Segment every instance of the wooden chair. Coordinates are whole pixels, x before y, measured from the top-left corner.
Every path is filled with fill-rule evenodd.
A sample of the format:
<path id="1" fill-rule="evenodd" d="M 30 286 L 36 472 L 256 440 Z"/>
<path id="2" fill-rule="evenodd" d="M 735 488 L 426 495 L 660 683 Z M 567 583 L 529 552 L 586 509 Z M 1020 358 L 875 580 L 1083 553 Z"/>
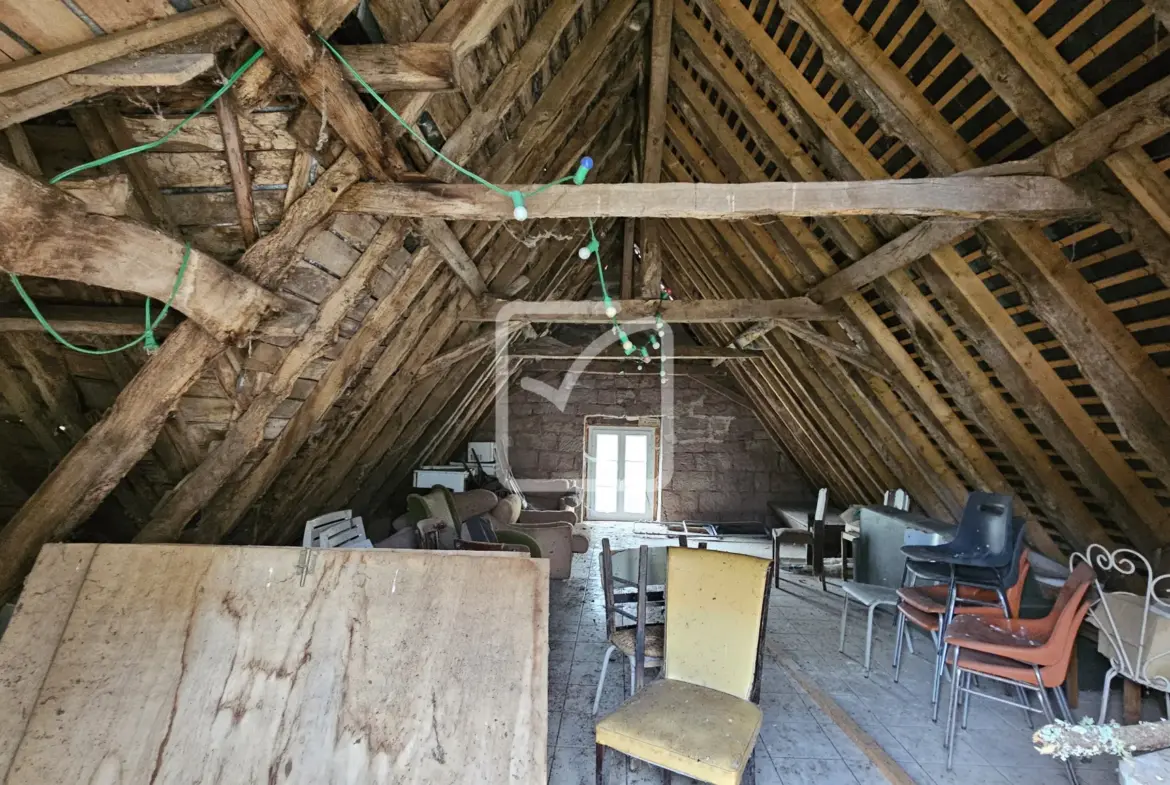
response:
<path id="1" fill-rule="evenodd" d="M 754 783 L 754 770 L 750 764 L 764 716 L 758 706 L 762 642 L 765 631 L 770 590 L 771 561 L 744 555 L 709 550 L 674 548 L 668 550 L 664 676 L 645 687 L 596 724 L 596 783 L 604 785 L 604 757 L 607 747 L 664 769 L 666 783 L 674 771 L 714 785 L 736 785 L 745 779 Z"/>
<path id="2" fill-rule="evenodd" d="M 637 582 L 633 585 L 614 576 L 612 553 L 608 538 L 603 538 L 600 559 L 601 577 L 605 607 L 608 647 L 604 655 L 593 707 L 593 715 L 597 714 L 611 656 L 616 650 L 626 658 L 630 672 L 629 695 L 633 695 L 643 684 L 645 667 L 661 667 L 664 641 L 664 624 L 646 624 L 646 613 L 649 602 L 647 590 L 648 572 L 648 545 L 639 546 L 638 573 Z M 631 604 L 630 591 L 615 592 L 616 583 L 635 590 L 632 602 L 636 605 L 634 613 L 620 606 Z M 635 623 L 619 626 L 616 619 L 620 616 Z"/>
<path id="3" fill-rule="evenodd" d="M 802 544 L 806 545 L 807 563 L 812 566 L 814 575 L 819 575 L 822 583 L 822 589 L 828 591 L 824 565 L 826 539 L 830 533 L 825 525 L 828 503 L 828 488 L 821 488 L 818 492 L 815 507 L 809 512 L 807 529 L 778 527 L 771 530 L 773 546 L 773 561 L 775 565 L 774 577 L 775 587 L 779 588 L 780 577 L 779 562 L 780 546 L 784 544 Z M 832 527 L 834 534 L 840 535 L 841 527 Z"/>

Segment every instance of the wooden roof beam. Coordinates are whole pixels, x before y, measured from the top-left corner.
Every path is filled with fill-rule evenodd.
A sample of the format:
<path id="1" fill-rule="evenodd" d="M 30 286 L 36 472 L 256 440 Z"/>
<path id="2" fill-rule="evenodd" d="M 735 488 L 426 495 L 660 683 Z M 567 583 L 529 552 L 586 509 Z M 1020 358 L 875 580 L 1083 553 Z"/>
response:
<path id="1" fill-rule="evenodd" d="M 82 203 L 59 189 L 36 180 L 0 162 L 0 235 L 6 239 L 0 246 L 0 267 L 11 273 L 68 280 L 141 294 L 164 302 L 171 297 L 185 245 L 137 223 L 87 213 Z M 192 248 L 182 284 L 174 296 L 173 307 L 222 340 L 245 335 L 253 329 L 263 315 L 281 308 L 283 300 L 199 251 Z"/>
<path id="2" fill-rule="evenodd" d="M 158 46 L 198 35 L 233 22 L 234 14 L 217 4 L 213 4 L 191 11 L 173 15 L 132 28 L 93 38 L 78 43 L 0 65 L 0 93 L 6 93 L 60 76 L 73 73 L 92 66 Z"/>
<path id="3" fill-rule="evenodd" d="M 67 335 L 136 336 L 143 332 L 143 308 L 131 306 L 95 305 L 76 306 L 66 305 L 38 305 L 39 309 L 57 332 Z M 44 330 L 39 321 L 26 310 L 12 305 L 0 305 L 0 333 L 40 333 Z M 175 317 L 168 315 L 154 331 L 161 336 L 173 330 L 177 323 Z"/>
<path id="4" fill-rule="evenodd" d="M 808 380 L 785 354 L 771 354 L 766 367 L 754 365 L 751 373 L 742 373 L 733 368 L 733 374 L 746 390 L 753 390 L 777 412 L 779 418 L 801 443 L 801 448 L 807 455 L 806 462 L 831 478 L 828 483 L 834 492 L 853 498 L 863 498 L 869 495 L 857 477 L 857 456 L 849 449 L 842 449 L 840 424 L 826 410 L 828 402 L 813 396 Z M 705 296 L 728 295 L 734 291 L 719 269 L 689 251 L 690 245 L 680 241 L 682 237 L 705 231 L 707 227 L 675 224 L 670 228 L 682 231 L 675 236 L 674 253 L 682 262 L 671 268 L 671 281 L 685 283 L 686 291 Z M 705 339 L 721 342 L 734 333 L 720 325 L 699 328 Z M 691 237 L 691 244 L 698 244 L 695 238 Z"/>
<path id="5" fill-rule="evenodd" d="M 151 447 L 184 393 L 209 364 L 225 350 L 225 344 L 200 328 L 193 319 L 180 325 L 144 367 L 123 388 L 114 403 L 59 464 L 0 534 L 0 599 L 16 589 L 42 544 L 52 537 L 65 535 L 87 518 Z M 287 211 L 280 226 L 248 250 L 235 268 L 262 286 L 276 286 L 296 259 L 292 252 L 312 228 L 327 216 L 333 201 L 359 175 L 357 160 L 351 156 L 343 156 Z"/>
<path id="6" fill-rule="evenodd" d="M 977 165 L 977 161 L 961 139 L 906 81 L 863 31 L 853 35 L 856 22 L 839 18 L 834 9 L 817 2 L 817 13 L 826 15 L 824 19 L 810 17 L 814 38 L 824 49 L 827 63 L 859 84 L 877 117 L 911 138 L 911 144 L 926 145 L 915 148 L 929 164 L 950 171 Z M 1050 462 L 1010 410 L 1004 413 L 1001 397 L 984 388 L 975 396 L 967 395 L 967 383 L 953 377 L 948 385 L 960 403 L 985 427 L 994 427 L 999 448 L 1014 454 L 1029 485 L 1053 522 L 1067 527 L 1076 540 L 1096 540 L 1101 528 L 1059 476 L 1052 478 Z M 954 337 L 949 328 L 939 327 L 934 309 L 921 303 L 918 289 L 900 273 L 877 283 L 884 297 L 893 297 L 901 319 L 920 326 L 916 334 L 929 343 L 920 349 L 939 375 L 952 371 L 952 362 L 967 366 L 971 361 L 965 350 L 953 346 Z M 902 108 L 889 112 L 887 90 L 896 90 L 898 95 L 907 97 Z M 838 35 L 851 35 L 848 49 L 834 37 Z"/>
<path id="7" fill-rule="evenodd" d="M 800 297 L 772 300 L 736 299 L 683 301 L 679 300 L 661 301 L 654 299 L 625 301 L 613 300 L 619 322 L 651 320 L 659 311 L 665 321 L 679 323 L 709 323 L 742 322 L 787 318 L 817 320 L 837 320 L 841 314 Z M 610 322 L 604 301 L 512 301 L 494 300 L 459 315 L 463 321 L 492 322 L 505 320 L 554 323 L 605 324 Z"/>
<path id="8" fill-rule="evenodd" d="M 951 456 L 976 485 L 1000 474 L 968 432 L 955 418 L 949 406 L 935 396 L 915 364 L 902 362 L 904 353 L 899 346 L 889 344 L 885 329 L 875 324 L 868 330 L 909 380 L 919 380 L 911 386 L 919 391 L 928 408 L 922 412 L 924 426 L 935 430 L 936 425 L 946 429 L 947 435 L 937 434 L 940 444 L 949 445 L 948 435 L 954 439 L 954 446 L 963 448 Z M 769 39 L 765 48 L 758 23 L 737 3 L 715 0 L 741 30 L 761 36 L 760 47 L 774 53 L 777 69 L 785 84 L 812 115 L 820 118 L 827 135 L 849 152 L 852 164 L 870 176 L 883 176 L 884 172 L 841 121 L 783 54 L 776 51 L 775 44 Z M 868 249 L 876 248 L 879 242 L 859 223 L 848 227 Z M 705 43 L 711 36 L 691 17 L 688 34 Z M 872 310 L 858 302 L 854 312 L 864 325 L 871 320 Z M 738 139 L 729 139 L 725 146 L 738 154 L 743 146 Z M 749 90 L 735 94 L 744 100 L 756 100 L 756 95 Z M 736 110 L 741 115 L 750 110 L 741 108 Z M 1047 536 L 1035 529 L 1036 537 Z M 744 166 L 754 167 L 754 162 Z"/>
<path id="9" fill-rule="evenodd" d="M 554 186 L 526 199 L 529 218 L 634 217 L 719 219 L 736 220 L 767 216 L 808 217 L 882 215 L 943 216 L 978 220 L 997 219 L 1039 220 L 1091 213 L 1094 208 L 1084 196 L 1054 178 L 1034 177 L 928 178 L 905 180 L 828 181 L 811 183 L 765 182 L 733 184 L 684 183 L 658 183 L 595 184 Z M 489 221 L 512 220 L 513 204 L 508 198 L 475 184 L 361 183 L 352 188 L 337 205 L 338 210 L 390 216 Z M 513 184 L 500 187 L 529 193 L 539 186 Z"/>
<path id="10" fill-rule="evenodd" d="M 619 361 L 638 360 L 638 355 L 626 355 L 620 346 L 614 345 L 607 346 L 594 353 L 591 344 L 568 344 L 552 339 L 545 338 L 518 344 L 510 348 L 508 352 L 511 357 L 523 359 L 546 360 L 573 360 L 588 354 L 593 360 L 615 360 Z M 675 345 L 669 354 L 657 351 L 652 358 L 655 362 L 660 358 L 668 358 L 675 361 L 690 360 L 707 360 L 720 359 L 730 361 L 760 359 L 763 355 L 761 351 L 713 346 Z"/>
<path id="11" fill-rule="evenodd" d="M 203 518 L 221 531 L 229 530 L 253 501 L 268 490 L 277 477 L 293 459 L 320 419 L 329 413 L 335 400 L 346 388 L 351 373 L 361 367 L 397 321 L 387 321 L 406 305 L 384 313 L 384 318 L 373 318 L 384 311 L 380 306 L 368 317 L 359 333 L 360 339 L 351 339 L 342 355 L 289 423 L 257 467 L 229 498 L 215 499 Z M 523 171 L 539 172 L 557 152 L 544 141 L 544 133 L 540 123 L 523 121 L 513 141 L 517 148 L 507 145 L 493 157 L 491 169 L 484 173 L 493 179 L 507 176 L 518 167 Z M 578 103 L 570 99 L 579 94 L 575 90 L 553 91 L 550 85 L 529 115 L 538 118 L 564 116 L 564 125 L 577 131 L 567 142 L 566 147 L 585 147 L 599 129 L 577 121 L 590 101 L 586 95 Z M 582 41 L 606 42 L 625 27 L 622 23 L 632 5 L 632 0 L 609 3 Z M 591 49 L 584 53 L 579 47 L 563 66 L 577 73 L 591 63 L 610 74 L 616 66 L 614 59 L 599 59 L 600 53 Z M 480 257 L 495 234 L 470 227 L 464 229 L 472 254 Z M 378 363 L 388 368 L 387 375 L 396 369 L 401 359 L 395 360 L 394 353 L 387 353 Z M 315 454 L 332 455 L 336 440 L 329 439 Z M 355 422 L 366 407 L 358 404 L 349 422 Z M 403 341 L 409 343 L 418 341 L 417 336 Z M 376 383 L 370 385 L 374 391 L 382 386 Z M 588 139 L 579 138 L 581 133 L 588 134 Z M 519 51 L 515 57 L 528 57 Z M 598 160 L 598 167 L 604 166 L 604 160 Z M 417 302 L 411 308 L 421 307 Z"/>
<path id="12" fill-rule="evenodd" d="M 843 299 L 844 306 L 891 364 L 891 370 L 900 372 L 905 379 L 897 388 L 905 397 L 905 406 L 891 390 L 878 387 L 875 392 L 903 431 L 916 441 L 914 452 L 932 460 L 932 472 L 940 477 L 953 478 L 951 503 L 961 506 L 965 497 L 965 486 L 979 483 L 980 470 L 975 468 L 981 462 L 996 471 L 979 446 L 953 415 L 950 408 L 900 344 L 859 294 L 848 294 Z M 697 86 L 688 74 L 680 73 L 676 82 L 684 92 L 694 95 L 692 108 L 707 134 L 701 141 L 706 149 L 725 151 L 719 165 L 729 167 L 728 175 L 738 180 L 759 181 L 767 178 L 758 164 L 706 99 L 696 92 Z M 788 237 L 773 238 L 800 273 L 789 277 L 799 292 L 806 289 L 805 279 L 815 281 L 838 268 L 808 229 L 794 221 L 781 226 L 773 224 L 772 229 L 788 227 L 791 231 Z M 822 99 L 805 82 L 785 82 L 813 116 L 836 116 L 810 98 Z M 734 107 L 741 116 L 749 114 L 768 117 L 761 105 L 741 103 L 753 100 L 754 93 L 742 90 Z M 712 161 L 707 160 L 697 141 L 687 146 L 699 162 L 704 177 L 724 177 Z M 942 447 L 950 460 L 963 474 L 962 478 L 955 476 L 945 460 L 931 445 L 931 438 Z M 762 36 L 763 31 L 746 11 L 743 30 Z M 833 125 L 826 123 L 825 133 L 835 141 L 844 138 Z M 676 17 L 684 28 L 692 27 L 693 18 L 679 13 Z M 790 61 L 778 52 L 778 74 L 786 73 L 779 66 Z M 730 11 L 745 10 L 737 3 L 727 3 Z M 695 36 L 707 36 L 706 30 L 694 29 Z M 920 422 L 920 427 L 906 409 L 908 405 Z M 680 126 L 678 131 L 689 136 L 692 132 Z M 792 69 L 794 79 L 800 72 Z"/>
<path id="13" fill-rule="evenodd" d="M 987 224 L 980 230 L 1016 277 L 1034 312 L 1051 328 L 1100 395 L 1124 435 L 1161 478 L 1170 480 L 1170 383 L 1098 295 L 1038 228 L 1016 223 Z M 978 164 L 973 152 L 850 16 L 842 16 L 832 4 L 815 0 L 817 11 L 833 29 L 820 44 L 829 47 L 829 60 L 872 86 L 873 91 L 902 95 L 925 144 L 927 157 L 941 157 L 953 171 Z M 1118 488 L 1133 486 L 1135 504 L 1150 497 L 1143 484 L 1131 482 L 1132 470 L 1110 450 L 1102 455 Z M 967 266 L 953 250 L 935 256 L 943 270 L 962 270 Z M 1062 90 L 1067 103 L 1077 91 L 1072 84 L 1037 81 L 1046 92 Z M 1072 408 L 1066 387 L 1050 387 L 1049 401 Z M 1023 56 L 1046 60 L 1051 46 L 1046 41 L 1030 40 L 1036 50 Z M 1131 494 L 1114 492 L 1109 496 L 1109 505 L 1130 506 Z M 1039 35 L 1026 19 L 1025 26 L 1004 28 L 1004 33 Z M 987 26 L 1004 25 L 1013 15 L 1022 17 L 1018 10 L 1002 8 L 1003 16 Z M 1097 429 L 1075 435 L 1087 444 L 1098 438 Z M 1004 345 L 1025 350 L 1009 331 L 1003 337 Z M 1128 528 L 1136 541 L 1147 536 L 1131 524 Z M 1157 527 L 1155 521 L 1143 515 L 1143 527 Z M 847 36 L 851 44 L 846 49 L 836 36 Z M 1022 55 L 1008 47 L 1017 58 Z"/>
<path id="14" fill-rule="evenodd" d="M 806 295 L 816 302 L 825 303 L 838 299 L 846 293 L 858 291 L 876 280 L 908 265 L 941 247 L 950 246 L 978 225 L 978 221 L 945 219 L 939 218 L 918 224 L 866 256 L 827 278 L 810 289 Z"/>
<path id="15" fill-rule="evenodd" d="M 1105 111 L 1104 104 L 1017 6 L 1005 0 L 965 0 L 986 26 L 993 32 L 1064 117 L 1075 126 L 1082 126 Z M 1170 185 L 1156 163 L 1140 147 L 1132 146 L 1107 157 L 1106 165 L 1164 231 L 1170 235 Z"/>
<path id="16" fill-rule="evenodd" d="M 673 0 L 653 0 L 650 35 L 649 70 L 645 93 L 647 102 L 641 181 L 645 183 L 657 183 L 660 179 L 663 150 L 673 23 Z M 657 297 L 660 291 L 663 264 L 659 225 L 653 220 L 643 220 L 641 225 L 642 235 L 642 252 L 640 293 L 641 297 Z"/>

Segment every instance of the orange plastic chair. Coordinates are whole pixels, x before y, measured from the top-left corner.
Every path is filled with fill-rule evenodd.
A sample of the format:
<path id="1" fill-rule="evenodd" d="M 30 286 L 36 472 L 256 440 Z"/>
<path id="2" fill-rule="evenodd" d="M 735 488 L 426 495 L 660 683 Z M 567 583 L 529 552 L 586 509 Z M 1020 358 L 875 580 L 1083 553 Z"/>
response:
<path id="1" fill-rule="evenodd" d="M 905 624 L 910 623 L 936 638 L 945 613 L 949 588 L 945 583 L 920 587 L 906 586 L 899 588 L 897 639 L 894 656 L 894 682 L 899 680 L 904 641 L 908 636 L 904 634 Z M 996 593 L 991 590 L 962 586 L 956 588 L 958 602 L 954 611 L 956 617 L 952 624 L 965 616 L 1003 618 L 1004 610 Z M 1013 618 L 1018 616 L 1024 585 L 1031 566 L 1026 548 L 1021 551 L 1017 581 L 1005 592 L 1007 611 Z M 937 719 L 938 694 L 936 686 L 932 690 L 932 703 L 935 707 L 933 719 Z"/>
<path id="2" fill-rule="evenodd" d="M 1051 612 L 1042 619 L 991 619 L 986 617 L 966 616 L 955 620 L 948 629 L 945 642 L 951 653 L 948 660 L 955 666 L 945 741 L 948 751 L 947 769 L 951 767 L 959 706 L 963 706 L 962 724 L 965 729 L 969 696 L 976 695 L 1031 711 L 1042 712 L 1050 723 L 1056 718 L 1046 690 L 1055 690 L 1059 707 L 1066 721 L 1073 722 L 1066 700 L 1060 688 L 1065 682 L 1077 633 L 1089 607 L 1087 594 L 1095 575 L 1089 565 L 1081 563 L 1072 573 L 1063 587 Z M 1040 709 L 1033 708 L 1027 701 L 1020 703 L 973 689 L 972 676 L 978 676 L 1039 693 Z M 1068 773 L 1074 785 L 1078 782 L 1072 764 L 1067 763 Z"/>

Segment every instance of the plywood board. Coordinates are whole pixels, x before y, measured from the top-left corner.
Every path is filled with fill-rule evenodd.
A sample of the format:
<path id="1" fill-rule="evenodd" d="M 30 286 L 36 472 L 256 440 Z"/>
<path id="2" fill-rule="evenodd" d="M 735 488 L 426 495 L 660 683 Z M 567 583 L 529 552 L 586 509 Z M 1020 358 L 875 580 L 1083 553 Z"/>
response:
<path id="1" fill-rule="evenodd" d="M 294 548 L 97 545 L 25 727 L 0 736 L 20 739 L 4 782 L 175 783 L 546 783 L 548 562 L 495 554 L 379 550 L 318 551 L 302 585 L 298 566 L 304 551 Z M 47 648 L 26 630 L 24 635 L 6 634 L 0 647 L 0 684 L 34 666 L 17 658 L 32 644 L 43 660 Z M 42 561 L 29 580 L 59 589 L 72 566 Z M 0 719 L 19 713 L 10 692 L 0 690 Z M 52 608 L 69 607 L 68 597 L 47 601 Z M 22 609 L 12 625 L 30 623 Z"/>

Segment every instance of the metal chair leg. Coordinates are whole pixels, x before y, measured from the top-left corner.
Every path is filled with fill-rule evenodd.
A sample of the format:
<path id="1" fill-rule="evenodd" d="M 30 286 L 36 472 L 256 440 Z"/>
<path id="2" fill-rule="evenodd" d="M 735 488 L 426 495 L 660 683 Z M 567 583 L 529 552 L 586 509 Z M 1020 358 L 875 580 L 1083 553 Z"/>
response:
<path id="1" fill-rule="evenodd" d="M 868 608 L 867 627 L 865 645 L 865 652 L 864 663 L 865 677 L 869 678 L 870 672 L 874 616 L 877 606 L 871 604 Z"/>
<path id="2" fill-rule="evenodd" d="M 605 785 L 604 772 L 604 759 L 605 747 L 600 744 L 596 744 L 595 759 L 595 764 L 596 768 L 595 779 L 596 785 Z"/>
<path id="3" fill-rule="evenodd" d="M 1048 722 L 1051 723 L 1056 719 L 1055 714 L 1044 687 L 1039 667 L 1033 664 L 1033 670 L 1037 681 L 1039 697 L 1042 709 Z M 1066 770 L 1072 785 L 1079 785 L 1079 781 L 1072 760 L 1065 760 Z"/>
<path id="4" fill-rule="evenodd" d="M 1065 694 L 1063 687 L 1055 687 L 1054 691 L 1057 697 L 1057 702 L 1061 712 L 1066 722 L 1070 724 L 1074 724 L 1074 719 Z"/>
<path id="5" fill-rule="evenodd" d="M 946 669 L 946 663 L 949 645 L 943 640 L 941 651 L 936 666 L 934 679 L 932 721 L 937 722 L 941 699 L 940 694 L 942 677 L 943 673 Z"/>
<path id="6" fill-rule="evenodd" d="M 604 685 L 610 659 L 614 651 L 616 651 L 616 646 L 610 645 L 604 654 L 602 668 L 600 674 L 592 712 L 594 716 L 598 713 L 600 701 Z"/>
<path id="7" fill-rule="evenodd" d="M 960 676 L 961 672 L 957 671 L 955 676 L 952 680 L 950 702 L 946 727 L 944 735 L 944 746 L 948 750 L 946 766 L 949 772 L 953 762 L 954 740 L 958 710 L 958 704 L 962 694 L 961 689 L 962 680 Z"/>
<path id="8" fill-rule="evenodd" d="M 967 730 L 970 704 L 972 681 L 974 675 L 969 672 L 963 673 L 964 684 L 962 685 L 963 691 L 962 695 L 963 699 L 962 715 L 961 726 L 963 730 Z"/>
<path id="9" fill-rule="evenodd" d="M 1024 706 L 1030 706 L 1030 692 L 1023 687 L 1017 685 L 1017 694 Z M 1030 729 L 1034 729 L 1034 723 L 1031 709 L 1025 709 L 1025 716 L 1028 722 Z"/>
<path id="10" fill-rule="evenodd" d="M 894 656 L 894 681 L 896 684 L 899 680 L 903 641 L 909 639 L 908 629 L 906 629 L 905 616 L 895 608 L 898 617 L 896 624 L 896 640 Z"/>
<path id="11" fill-rule="evenodd" d="M 1098 720 L 1098 724 L 1104 724 L 1106 717 L 1108 708 L 1111 689 L 1111 682 L 1117 674 L 1116 669 L 1110 668 L 1105 674 L 1102 693 L 1102 700 Z"/>
<path id="12" fill-rule="evenodd" d="M 843 602 L 843 606 L 840 624 L 839 652 L 843 653 L 845 644 L 847 617 L 849 606 L 849 596 L 845 595 Z"/>

